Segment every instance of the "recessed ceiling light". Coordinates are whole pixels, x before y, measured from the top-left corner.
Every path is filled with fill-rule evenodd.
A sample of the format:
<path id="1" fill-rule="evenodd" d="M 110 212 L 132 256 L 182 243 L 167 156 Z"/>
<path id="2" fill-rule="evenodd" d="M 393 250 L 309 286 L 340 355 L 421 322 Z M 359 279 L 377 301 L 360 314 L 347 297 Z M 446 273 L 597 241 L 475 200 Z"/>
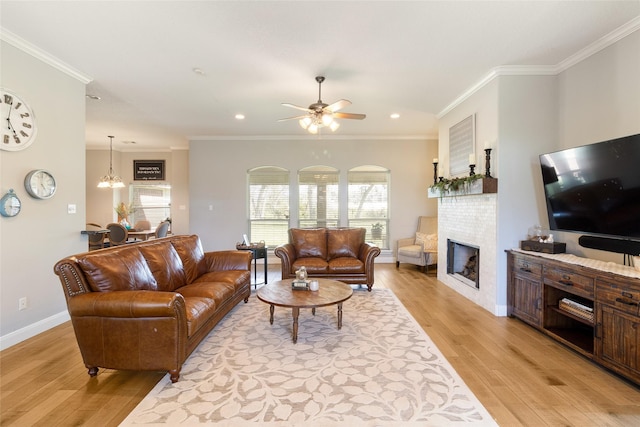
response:
<path id="1" fill-rule="evenodd" d="M 392 113 L 390 116 L 390 118 L 394 119 L 398 119 L 400 116 L 400 114 L 398 113 Z"/>
<path id="2" fill-rule="evenodd" d="M 235 115 L 235 117 L 237 120 L 241 120 L 245 119 L 245 115 L 240 113 L 239 113 Z"/>
<path id="3" fill-rule="evenodd" d="M 90 94 L 86 94 L 85 97 L 94 100 L 99 100 L 102 98 L 96 95 Z"/>
<path id="4" fill-rule="evenodd" d="M 196 67 L 191 70 L 196 74 L 201 75 L 203 76 L 207 74 L 201 69 L 197 67 Z"/>
<path id="5" fill-rule="evenodd" d="M 136 144 L 136 142 L 131 140 L 124 140 L 120 142 L 123 142 L 121 143 L 128 144 Z"/>

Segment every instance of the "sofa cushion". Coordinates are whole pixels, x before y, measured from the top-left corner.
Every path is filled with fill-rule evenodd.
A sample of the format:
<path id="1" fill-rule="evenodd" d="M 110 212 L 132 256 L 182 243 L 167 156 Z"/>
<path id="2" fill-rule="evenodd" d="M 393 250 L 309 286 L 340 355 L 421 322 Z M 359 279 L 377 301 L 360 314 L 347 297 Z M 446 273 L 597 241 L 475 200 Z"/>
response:
<path id="1" fill-rule="evenodd" d="M 214 303 L 216 308 L 224 304 L 224 302 L 232 298 L 234 294 L 235 290 L 232 284 L 221 282 L 199 282 L 184 286 L 176 290 L 176 292 L 180 293 L 186 300 L 193 297 L 204 298 L 211 299 Z"/>
<path id="2" fill-rule="evenodd" d="M 194 335 L 213 315 L 216 309 L 216 304 L 214 300 L 206 297 L 185 297 L 185 301 L 187 322 L 187 335 L 190 337 Z"/>
<path id="3" fill-rule="evenodd" d="M 125 247 L 118 250 L 94 252 L 80 258 L 77 261 L 87 278 L 92 291 L 99 292 L 134 290 L 157 290 L 157 283 L 142 254 L 136 247 Z"/>
<path id="4" fill-rule="evenodd" d="M 328 263 L 325 259 L 316 257 L 308 257 L 299 259 L 293 262 L 292 267 L 291 273 L 295 273 L 300 267 L 304 266 L 306 268 L 308 275 L 320 274 L 324 274 L 328 272 Z"/>
<path id="5" fill-rule="evenodd" d="M 357 258 L 349 257 L 342 257 L 338 258 L 335 258 L 329 261 L 328 268 L 328 273 L 333 274 L 363 274 L 365 270 L 364 267 L 364 263 Z"/>
<path id="6" fill-rule="evenodd" d="M 196 279 L 193 284 L 204 282 L 222 282 L 228 284 L 236 292 L 240 290 L 245 284 L 250 282 L 251 278 L 251 272 L 247 270 L 220 270 L 205 273 Z"/>
<path id="7" fill-rule="evenodd" d="M 183 263 L 187 283 L 191 283 L 207 271 L 207 268 L 204 253 L 200 240 L 196 235 L 180 237 L 171 239 L 171 242 Z"/>
<path id="8" fill-rule="evenodd" d="M 289 230 L 290 243 L 292 243 L 296 252 L 296 258 L 317 257 L 324 259 L 327 259 L 327 239 L 326 235 L 327 231 L 325 228 L 307 229 L 300 229 L 293 228 Z"/>
<path id="9" fill-rule="evenodd" d="M 349 257 L 358 258 L 360 247 L 364 242 L 366 230 L 363 228 L 346 228 L 342 229 L 332 229 L 328 231 L 327 246 L 329 260 L 341 257 Z"/>
<path id="10" fill-rule="evenodd" d="M 186 284 L 186 278 L 182 261 L 172 244 L 168 241 L 159 241 L 151 244 L 141 245 L 139 249 L 149 266 L 150 270 L 157 282 L 157 289 L 161 291 L 173 291 Z"/>

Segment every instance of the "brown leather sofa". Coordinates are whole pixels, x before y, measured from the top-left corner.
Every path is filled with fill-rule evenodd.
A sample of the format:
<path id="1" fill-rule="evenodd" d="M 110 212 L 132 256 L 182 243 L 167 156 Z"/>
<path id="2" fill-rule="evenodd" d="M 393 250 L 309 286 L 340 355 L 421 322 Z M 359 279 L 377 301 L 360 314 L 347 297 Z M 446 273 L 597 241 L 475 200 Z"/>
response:
<path id="1" fill-rule="evenodd" d="M 325 278 L 337 280 L 349 284 L 366 284 L 370 292 L 374 282 L 374 258 L 380 254 L 380 248 L 365 241 L 366 228 L 319 228 L 309 229 L 291 228 L 289 232 L 289 242 L 275 248 L 274 254 L 281 259 L 282 279 L 295 278 L 295 273 L 300 267 L 305 266 L 309 277 Z"/>
<path id="2" fill-rule="evenodd" d="M 140 370 L 169 371 L 172 382 L 178 381 L 182 364 L 201 341 L 228 312 L 243 299 L 247 303 L 251 291 L 250 283 L 251 253 L 242 251 L 226 251 L 204 252 L 199 237 L 179 235 L 93 251 L 67 257 L 55 264 L 54 271 L 61 281 L 76 337 L 84 362 L 91 376 L 97 375 L 99 367 L 126 370 Z"/>

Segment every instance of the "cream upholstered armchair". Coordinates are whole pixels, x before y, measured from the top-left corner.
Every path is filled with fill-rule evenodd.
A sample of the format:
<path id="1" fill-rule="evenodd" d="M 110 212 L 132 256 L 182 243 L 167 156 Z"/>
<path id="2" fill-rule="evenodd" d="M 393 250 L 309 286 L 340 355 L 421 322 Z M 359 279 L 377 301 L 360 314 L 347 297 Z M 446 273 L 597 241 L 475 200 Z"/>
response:
<path id="1" fill-rule="evenodd" d="M 396 246 L 396 267 L 398 268 L 401 262 L 413 264 L 419 266 L 422 270 L 427 272 L 430 265 L 437 265 L 437 260 L 438 256 L 437 251 L 438 240 L 437 233 L 438 226 L 437 217 L 420 216 L 418 220 L 418 227 L 415 236 L 408 238 L 398 239 Z"/>

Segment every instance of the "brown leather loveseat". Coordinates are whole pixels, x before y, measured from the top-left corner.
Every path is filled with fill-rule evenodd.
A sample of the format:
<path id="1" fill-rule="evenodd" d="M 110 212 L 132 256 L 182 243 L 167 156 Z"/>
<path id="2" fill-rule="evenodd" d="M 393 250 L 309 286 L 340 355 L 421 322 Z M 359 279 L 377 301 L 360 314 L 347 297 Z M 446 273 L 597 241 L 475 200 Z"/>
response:
<path id="1" fill-rule="evenodd" d="M 281 259 L 282 279 L 295 278 L 295 273 L 301 266 L 305 266 L 309 277 L 325 278 L 337 280 L 349 284 L 366 284 L 370 292 L 374 282 L 374 258 L 380 254 L 380 248 L 365 241 L 366 228 L 319 228 L 309 229 L 291 228 L 289 232 L 289 242 L 275 248 L 274 254 Z"/>
<path id="2" fill-rule="evenodd" d="M 251 254 L 243 251 L 226 251 L 204 252 L 199 237 L 178 235 L 169 237 L 88 252 L 64 258 L 55 265 L 54 270 L 61 281 L 74 330 L 84 362 L 91 376 L 97 375 L 99 367 L 126 370 L 146 370 L 169 371 L 172 382 L 178 381 L 183 362 L 221 319 L 241 300 L 247 302 L 251 292 L 250 283 Z"/>

